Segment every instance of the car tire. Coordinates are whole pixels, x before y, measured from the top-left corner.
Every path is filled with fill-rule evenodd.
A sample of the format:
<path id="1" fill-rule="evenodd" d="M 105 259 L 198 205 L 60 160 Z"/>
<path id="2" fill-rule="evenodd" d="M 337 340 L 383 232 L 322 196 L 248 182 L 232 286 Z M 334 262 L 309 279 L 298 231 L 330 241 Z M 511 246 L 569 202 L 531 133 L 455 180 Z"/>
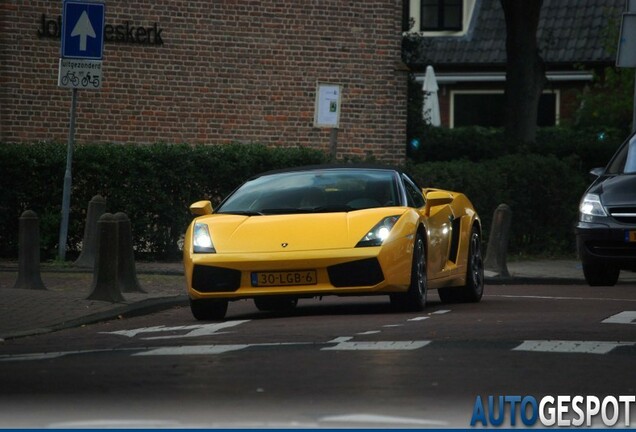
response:
<path id="1" fill-rule="evenodd" d="M 220 320 L 224 319 L 228 308 L 228 300 L 208 299 L 190 299 L 190 306 L 192 314 L 197 320 L 203 321 Z"/>
<path id="2" fill-rule="evenodd" d="M 602 262 L 583 262 L 582 265 L 584 276 L 587 283 L 591 286 L 615 286 L 618 280 L 620 272 L 620 268 L 614 265 Z"/>
<path id="3" fill-rule="evenodd" d="M 292 297 L 254 297 L 254 303 L 256 307 L 259 311 L 286 311 L 293 310 L 297 305 L 299 299 Z"/>
<path id="4" fill-rule="evenodd" d="M 411 279 L 409 288 L 406 293 L 393 294 L 390 296 L 391 304 L 401 310 L 415 312 L 423 310 L 426 304 L 427 296 L 427 277 L 426 250 L 423 237 L 419 232 L 415 239 L 411 272 Z"/>
<path id="5" fill-rule="evenodd" d="M 462 303 L 479 302 L 483 296 L 484 288 L 484 268 L 481 243 L 481 238 L 477 227 L 473 227 L 471 234 L 467 262 L 466 281 L 466 285 L 459 287 L 440 288 L 438 292 L 440 299 L 446 303 Z"/>

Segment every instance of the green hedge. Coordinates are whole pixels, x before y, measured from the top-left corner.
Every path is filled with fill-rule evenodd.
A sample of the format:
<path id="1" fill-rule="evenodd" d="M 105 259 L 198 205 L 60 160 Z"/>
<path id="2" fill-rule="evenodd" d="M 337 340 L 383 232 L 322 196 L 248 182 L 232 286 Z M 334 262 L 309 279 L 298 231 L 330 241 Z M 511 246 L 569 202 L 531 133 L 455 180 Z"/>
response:
<path id="1" fill-rule="evenodd" d="M 188 208 L 191 203 L 200 199 L 210 199 L 216 204 L 248 177 L 263 171 L 299 165 L 324 163 L 327 159 L 322 152 L 304 148 L 270 149 L 262 145 L 236 144 L 220 146 L 200 146 L 156 144 L 147 146 L 127 145 L 82 145 L 76 147 L 73 159 L 73 179 L 68 241 L 69 257 L 78 252 L 83 234 L 88 204 L 93 196 L 99 194 L 107 200 L 107 212 L 124 211 L 131 219 L 135 247 L 139 255 L 157 259 L 171 259 L 181 255 L 176 244 L 191 219 Z M 17 257 L 19 216 L 26 209 L 34 210 L 40 218 L 41 245 L 44 259 L 56 256 L 61 214 L 61 204 L 67 145 L 56 143 L 38 143 L 32 145 L 0 144 L 0 257 Z"/>
<path id="2" fill-rule="evenodd" d="M 420 163 L 466 159 L 477 162 L 501 157 L 506 155 L 530 152 L 545 155 L 553 155 L 561 159 L 567 159 L 569 163 L 575 164 L 581 172 L 586 173 L 592 168 L 605 165 L 626 137 L 623 132 L 613 129 L 592 129 L 582 130 L 563 127 L 538 128 L 536 143 L 520 148 L 506 144 L 502 129 L 475 127 L 466 127 L 453 129 L 425 127 L 416 138 L 419 142 L 418 148 L 409 147 L 408 155 L 413 162 Z"/>
<path id="3" fill-rule="evenodd" d="M 448 189 L 465 193 L 480 214 L 486 240 L 491 227 L 492 215 L 499 204 L 508 204 L 512 210 L 512 223 L 509 250 L 509 254 L 552 255 L 574 254 L 574 242 L 573 227 L 577 217 L 579 200 L 587 185 L 586 179 L 572 166 L 552 155 L 546 156 L 528 153 L 505 156 L 480 162 L 474 162 L 466 160 L 410 165 L 409 170 L 421 185 Z"/>
<path id="4" fill-rule="evenodd" d="M 158 145 L 81 145 L 76 147 L 73 162 L 73 183 L 68 246 L 69 259 L 78 253 L 83 234 L 88 203 L 97 193 L 107 199 L 107 212 L 124 211 L 131 219 L 136 250 L 140 259 L 172 259 L 180 257 L 177 242 L 191 219 L 187 206 L 198 199 L 211 199 L 214 205 L 247 178 L 262 171 L 287 167 L 328 162 L 328 158 L 319 151 L 302 148 L 285 148 L 273 149 L 253 144 L 235 144 L 222 146 Z M 513 220 L 510 254 L 560 254 L 573 252 L 574 239 L 572 229 L 576 217 L 578 202 L 590 178 L 580 171 L 580 159 L 524 152 L 472 161 L 465 159 L 417 164 L 410 161 L 406 167 L 423 186 L 444 188 L 464 192 L 474 204 L 482 217 L 486 242 L 493 211 L 501 202 L 512 206 Z M 39 143 L 30 145 L 0 144 L 0 257 L 16 259 L 19 215 L 26 209 L 34 210 L 39 215 L 43 260 L 56 257 L 60 220 L 62 191 L 67 145 L 58 143 Z"/>

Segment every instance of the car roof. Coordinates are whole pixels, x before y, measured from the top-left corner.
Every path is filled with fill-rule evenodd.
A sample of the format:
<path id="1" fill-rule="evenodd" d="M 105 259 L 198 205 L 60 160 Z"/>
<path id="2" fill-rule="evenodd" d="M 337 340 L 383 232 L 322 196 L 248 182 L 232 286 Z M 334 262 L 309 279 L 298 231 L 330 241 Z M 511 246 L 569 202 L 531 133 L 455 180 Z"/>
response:
<path id="1" fill-rule="evenodd" d="M 267 171 L 256 175 L 250 178 L 249 180 L 265 176 L 286 173 L 311 171 L 324 170 L 375 170 L 392 171 L 401 174 L 405 173 L 402 170 L 396 167 L 386 165 L 370 164 L 319 164 L 315 165 L 308 165 Z"/>

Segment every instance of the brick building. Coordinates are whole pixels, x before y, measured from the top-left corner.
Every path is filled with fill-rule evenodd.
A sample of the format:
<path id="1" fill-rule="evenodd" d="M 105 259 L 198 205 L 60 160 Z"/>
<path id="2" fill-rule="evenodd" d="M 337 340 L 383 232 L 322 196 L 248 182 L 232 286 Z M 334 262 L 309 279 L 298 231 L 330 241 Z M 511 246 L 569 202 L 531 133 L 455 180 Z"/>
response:
<path id="1" fill-rule="evenodd" d="M 405 14 L 412 19 L 411 37 L 413 42 L 404 53 L 408 65 L 418 81 L 423 82 L 427 65 L 434 67 L 439 87 L 439 101 L 442 126 L 450 128 L 475 125 L 501 128 L 504 123 L 504 93 L 506 69 L 506 23 L 500 0 L 404 0 Z M 573 119 L 580 102 L 576 96 L 593 81 L 594 72 L 601 73 L 605 67 L 614 65 L 618 34 L 613 34 L 611 28 L 617 28 L 625 8 L 625 0 L 543 0 L 537 35 L 540 54 L 545 63 L 547 81 L 540 101 L 538 121 L 539 126 L 552 126 Z"/>
<path id="2" fill-rule="evenodd" d="M 341 84 L 341 115 L 337 138 L 338 158 L 363 157 L 369 154 L 385 162 L 402 162 L 405 153 L 407 76 L 401 63 L 402 0 L 373 0 L 364 2 L 336 0 L 315 1 L 181 0 L 106 0 L 103 87 L 98 91 L 78 90 L 76 142 L 128 143 L 177 142 L 212 144 L 252 142 L 276 146 L 304 146 L 328 150 L 331 130 L 313 126 L 317 83 Z M 0 143 L 67 140 L 72 91 L 57 86 L 62 1 L 38 0 L 1 0 L 0 5 Z"/>

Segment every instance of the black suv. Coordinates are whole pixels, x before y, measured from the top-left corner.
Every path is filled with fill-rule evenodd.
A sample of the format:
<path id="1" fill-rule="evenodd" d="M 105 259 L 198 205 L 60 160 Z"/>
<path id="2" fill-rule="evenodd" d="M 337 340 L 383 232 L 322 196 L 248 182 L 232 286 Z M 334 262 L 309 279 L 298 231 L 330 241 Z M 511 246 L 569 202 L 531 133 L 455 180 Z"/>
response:
<path id="1" fill-rule="evenodd" d="M 620 270 L 629 270 L 636 271 L 636 133 L 622 144 L 605 168 L 595 168 L 590 172 L 597 177 L 584 194 L 579 207 L 579 221 L 576 226 L 577 248 L 587 283 L 592 286 L 614 286 L 618 281 Z"/>

